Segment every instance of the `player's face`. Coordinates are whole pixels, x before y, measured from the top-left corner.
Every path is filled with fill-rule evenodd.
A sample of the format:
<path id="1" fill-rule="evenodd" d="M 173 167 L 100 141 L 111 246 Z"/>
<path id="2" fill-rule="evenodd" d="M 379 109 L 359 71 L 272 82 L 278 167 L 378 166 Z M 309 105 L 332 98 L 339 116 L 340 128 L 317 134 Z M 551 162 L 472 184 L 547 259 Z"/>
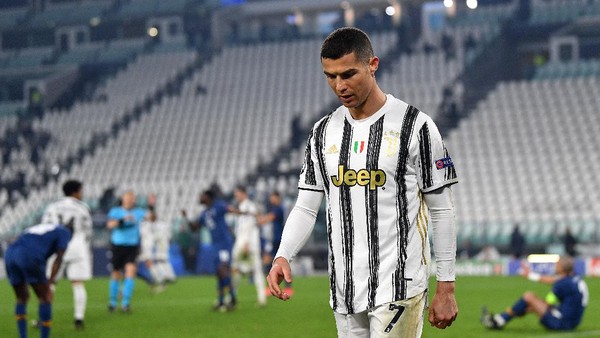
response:
<path id="1" fill-rule="evenodd" d="M 135 194 L 133 194 L 132 192 L 128 192 L 122 195 L 122 206 L 126 209 L 130 209 L 134 207 L 135 205 L 136 199 Z"/>
<path id="2" fill-rule="evenodd" d="M 365 104 L 375 86 L 375 71 L 377 70 L 379 61 L 377 57 L 372 57 L 368 63 L 358 60 L 354 52 L 337 59 L 321 58 L 323 70 L 329 85 L 343 105 L 351 110 L 360 110 Z"/>
<path id="3" fill-rule="evenodd" d="M 235 190 L 234 193 L 234 197 L 235 199 L 238 203 L 244 201 L 245 197 L 245 195 L 242 191 L 238 190 Z"/>
<path id="4" fill-rule="evenodd" d="M 280 197 L 277 195 L 270 195 L 269 200 L 269 202 L 273 205 L 279 205 L 280 203 Z"/>

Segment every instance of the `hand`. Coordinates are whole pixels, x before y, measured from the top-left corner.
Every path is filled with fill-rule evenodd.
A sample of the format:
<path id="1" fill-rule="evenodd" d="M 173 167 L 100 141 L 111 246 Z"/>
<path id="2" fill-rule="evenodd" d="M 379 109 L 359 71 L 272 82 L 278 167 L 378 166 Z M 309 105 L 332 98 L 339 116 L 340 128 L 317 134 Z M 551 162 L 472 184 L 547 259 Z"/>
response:
<path id="1" fill-rule="evenodd" d="M 437 284 L 436 292 L 432 300 L 429 310 L 429 321 L 431 325 L 439 329 L 444 329 L 452 325 L 458 314 L 458 308 L 454 294 L 455 282 L 447 282 L 439 281 Z"/>
<path id="2" fill-rule="evenodd" d="M 284 301 L 290 299 L 290 295 L 282 291 L 279 285 L 284 279 L 287 283 L 292 283 L 292 278 L 291 269 L 289 263 L 286 259 L 282 257 L 276 258 L 268 275 L 267 276 L 267 280 L 270 291 L 272 295 Z"/>
<path id="3" fill-rule="evenodd" d="M 528 264 L 524 262 L 522 263 L 521 264 L 521 268 L 520 273 L 523 277 L 527 278 L 530 272 L 530 268 Z"/>

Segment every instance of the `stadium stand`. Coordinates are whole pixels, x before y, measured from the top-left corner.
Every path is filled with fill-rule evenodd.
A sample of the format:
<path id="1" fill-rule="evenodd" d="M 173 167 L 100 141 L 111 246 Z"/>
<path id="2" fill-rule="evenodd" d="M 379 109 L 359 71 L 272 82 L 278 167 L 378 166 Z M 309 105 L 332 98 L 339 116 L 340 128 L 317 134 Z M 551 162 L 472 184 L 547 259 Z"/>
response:
<path id="1" fill-rule="evenodd" d="M 55 45 L 6 50 L 0 54 L 0 70 L 9 72 L 64 65 L 79 65 L 81 69 L 109 64 L 118 66 L 116 74 L 104 77 L 72 105 L 49 107 L 41 117 L 30 121 L 35 134 L 48 133 L 50 140 L 40 153 L 37 165 L 31 161 L 33 149 L 20 140 L 7 158 L 2 160 L 1 184 L 22 180 L 27 189 L 13 193 L 4 186 L 0 190 L 0 234 L 12 234 L 38 217 L 45 204 L 60 195 L 58 183 L 71 176 L 83 179 L 90 204 L 96 205 L 107 190 L 131 188 L 143 196 L 156 193 L 158 214 L 177 225 L 180 209 L 197 210 L 197 193 L 216 182 L 227 194 L 238 183 L 249 183 L 258 201 L 274 189 L 292 197 L 295 193 L 299 167 L 303 160 L 306 129 L 338 103 L 323 78 L 318 56 L 322 37 L 318 34 L 276 36 L 278 30 L 269 31 L 269 42 L 239 39 L 223 39 L 231 43 L 211 49 L 193 50 L 194 45 L 211 46 L 205 35 L 179 36 L 171 41 L 150 40 L 146 35 L 146 19 L 180 14 L 199 2 L 189 0 L 169 1 L 79 1 L 74 4 L 57 4 L 37 13 L 22 8 L 3 11 L 14 15 L 0 17 L 0 31 L 24 23 L 30 27 L 84 24 L 95 16 L 114 24 L 137 22 L 134 30 L 125 25 L 105 39 L 92 27 L 91 41 L 62 52 Z M 519 24 L 515 0 L 470 11 L 460 11 L 439 34 L 439 45 L 427 46 L 422 40 L 407 50 L 398 47 L 403 41 L 398 30 L 383 25 L 370 35 L 382 63 L 377 79 L 383 89 L 423 110 L 440 123 L 462 182 L 455 188 L 459 241 L 506 246 L 513 223 L 521 224 L 529 242 L 539 246 L 553 241 L 568 225 L 582 241 L 597 241 L 600 228 L 598 197 L 599 178 L 593 174 L 593 164 L 600 160 L 594 147 L 599 141 L 598 103 L 600 64 L 597 58 L 550 62 L 538 66 L 532 74 L 519 73 L 521 65 L 505 62 L 507 56 L 523 52 L 508 26 Z M 531 0 L 531 16 L 524 19 L 524 28 L 541 29 L 536 46 L 546 48 L 553 33 L 582 17 L 598 16 L 600 1 Z M 22 120 L 15 113 L 27 105 L 9 100 L 0 103 L 0 137 L 6 138 Z M 457 115 L 448 115 L 446 99 L 464 84 L 465 98 L 458 95 Z M 77 13 L 70 19 L 56 13 L 67 7 Z M 451 54 L 442 41 L 445 33 L 456 48 Z M 186 29 L 194 25 L 187 20 Z"/>
<path id="2" fill-rule="evenodd" d="M 454 152 L 455 161 L 465 179 L 456 191 L 456 202 L 459 206 L 457 218 L 467 224 L 505 224 L 513 222 L 527 224 L 524 228 L 532 243 L 547 241 L 554 231 L 550 224 L 582 226 L 593 221 L 600 210 L 594 201 L 598 198 L 597 186 L 600 182 L 585 163 L 594 163 L 600 159 L 593 148 L 600 142 L 598 136 L 600 121 L 594 111 L 597 106 L 600 83 L 596 77 L 582 77 L 564 80 L 517 81 L 500 84 L 477 108 L 471 118 L 463 121 L 447 138 L 446 143 Z M 491 225 L 497 232 L 502 228 L 504 241 L 511 227 Z M 474 234 L 471 239 L 478 242 L 482 241 L 481 235 Z M 586 228 L 581 231 L 589 235 L 593 228 Z M 582 233 L 581 240 L 587 239 Z"/>

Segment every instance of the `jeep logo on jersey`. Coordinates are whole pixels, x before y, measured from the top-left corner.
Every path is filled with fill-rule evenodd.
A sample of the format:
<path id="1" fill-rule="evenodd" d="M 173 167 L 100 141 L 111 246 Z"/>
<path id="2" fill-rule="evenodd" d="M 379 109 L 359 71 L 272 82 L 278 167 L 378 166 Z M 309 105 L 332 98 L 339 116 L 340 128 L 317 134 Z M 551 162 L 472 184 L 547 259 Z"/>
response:
<path id="1" fill-rule="evenodd" d="M 373 190 L 384 185 L 386 181 L 386 176 L 384 171 L 379 169 L 370 171 L 365 169 L 361 169 L 357 171 L 350 169 L 346 170 L 344 165 L 338 165 L 338 172 L 337 176 L 331 176 L 332 183 L 337 187 L 339 187 L 343 184 L 351 187 L 356 185 L 363 186 L 368 186 L 370 190 Z"/>

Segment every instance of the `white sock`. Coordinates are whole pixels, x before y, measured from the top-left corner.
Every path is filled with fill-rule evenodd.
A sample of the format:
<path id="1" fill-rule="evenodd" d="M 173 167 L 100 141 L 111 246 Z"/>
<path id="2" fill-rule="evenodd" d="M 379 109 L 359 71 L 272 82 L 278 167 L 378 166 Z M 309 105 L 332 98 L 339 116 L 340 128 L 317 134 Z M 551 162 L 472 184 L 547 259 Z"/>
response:
<path id="1" fill-rule="evenodd" d="M 499 326 L 501 327 L 505 325 L 506 324 L 506 320 L 503 318 L 501 314 L 495 314 L 494 317 L 494 319 Z"/>
<path id="2" fill-rule="evenodd" d="M 77 320 L 83 320 L 84 318 L 87 301 L 87 293 L 85 288 L 83 284 L 73 284 L 72 287 L 73 291 L 74 305 L 74 318 Z"/>

